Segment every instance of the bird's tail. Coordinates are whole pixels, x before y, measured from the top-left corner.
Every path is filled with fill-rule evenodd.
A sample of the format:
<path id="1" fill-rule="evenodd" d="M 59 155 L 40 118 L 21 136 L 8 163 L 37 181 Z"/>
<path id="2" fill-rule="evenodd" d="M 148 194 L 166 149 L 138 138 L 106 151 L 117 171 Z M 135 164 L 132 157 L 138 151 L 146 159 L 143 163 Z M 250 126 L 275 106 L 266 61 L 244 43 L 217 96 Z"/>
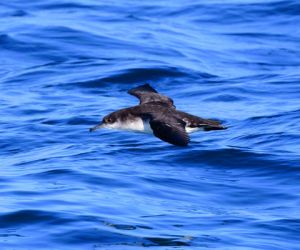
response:
<path id="1" fill-rule="evenodd" d="M 219 130 L 223 130 L 229 128 L 225 126 L 220 123 L 219 121 L 211 120 L 206 119 L 206 121 L 205 119 L 202 125 L 201 123 L 201 127 L 203 127 L 204 131 Z"/>
<path id="2" fill-rule="evenodd" d="M 203 127 L 204 131 L 219 130 L 224 130 L 228 128 L 229 127 L 226 127 L 222 125 L 204 125 Z"/>

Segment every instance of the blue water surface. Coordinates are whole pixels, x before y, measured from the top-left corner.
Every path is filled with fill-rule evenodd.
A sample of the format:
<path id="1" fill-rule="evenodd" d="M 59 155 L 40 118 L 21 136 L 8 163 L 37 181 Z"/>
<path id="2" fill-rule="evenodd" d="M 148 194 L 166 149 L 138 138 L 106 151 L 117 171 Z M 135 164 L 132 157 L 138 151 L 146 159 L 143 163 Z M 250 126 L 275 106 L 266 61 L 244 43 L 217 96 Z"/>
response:
<path id="1" fill-rule="evenodd" d="M 114 0 L 48 0 L 30 1 L 13 0 L 0 2 L 0 155 L 0 250 L 52 250 L 141 249 L 147 247 L 158 249 L 293 250 L 300 249 L 300 20 L 300 2 L 296 0 L 185 0 L 120 1 Z M 87 130 L 111 111 L 138 104 L 138 100 L 126 93 L 128 89 L 147 82 L 159 91 L 173 98 L 177 108 L 202 117 L 220 119 L 230 128 L 222 131 L 192 133 L 190 146 L 184 148 L 170 145 L 150 135 L 106 130 L 91 133 Z"/>

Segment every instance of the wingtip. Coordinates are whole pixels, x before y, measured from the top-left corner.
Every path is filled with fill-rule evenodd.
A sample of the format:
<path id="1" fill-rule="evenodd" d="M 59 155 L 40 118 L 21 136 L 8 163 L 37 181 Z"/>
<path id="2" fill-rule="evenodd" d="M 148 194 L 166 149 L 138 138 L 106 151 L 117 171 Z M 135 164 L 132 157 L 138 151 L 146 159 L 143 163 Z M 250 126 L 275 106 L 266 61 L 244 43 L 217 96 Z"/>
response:
<path id="1" fill-rule="evenodd" d="M 141 87 L 151 87 L 152 89 L 152 86 L 148 83 L 143 83 L 145 84 L 141 85 Z"/>
<path id="2" fill-rule="evenodd" d="M 144 83 L 144 84 L 137 87 L 138 88 L 152 88 L 153 90 L 153 87 L 148 83 Z"/>
<path id="3" fill-rule="evenodd" d="M 173 144 L 173 145 L 181 147 L 187 147 L 189 144 L 189 142 L 185 143 L 179 144 Z"/>
<path id="4" fill-rule="evenodd" d="M 145 84 L 137 86 L 137 87 L 132 88 L 127 91 L 130 95 L 131 94 L 137 91 L 149 92 L 153 92 L 157 93 L 157 92 L 149 83 L 145 83 Z"/>

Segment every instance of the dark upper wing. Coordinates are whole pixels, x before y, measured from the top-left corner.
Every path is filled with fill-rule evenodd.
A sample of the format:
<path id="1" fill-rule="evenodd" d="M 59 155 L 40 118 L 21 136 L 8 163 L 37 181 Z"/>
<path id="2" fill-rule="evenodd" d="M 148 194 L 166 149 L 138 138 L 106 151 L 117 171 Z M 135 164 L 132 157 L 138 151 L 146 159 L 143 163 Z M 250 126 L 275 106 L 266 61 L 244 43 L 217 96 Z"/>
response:
<path id="1" fill-rule="evenodd" d="M 140 104 L 143 104 L 153 102 L 159 102 L 164 104 L 168 106 L 168 107 L 172 107 L 175 108 L 175 106 L 173 104 L 173 100 L 170 98 L 166 96 L 160 94 L 148 84 L 145 84 L 131 89 L 127 92 L 130 94 L 137 97 L 140 101 Z"/>
<path id="2" fill-rule="evenodd" d="M 162 120 L 160 119 L 153 119 L 151 120 L 150 121 L 150 125 L 153 131 L 154 135 L 162 140 L 175 145 L 180 146 L 187 146 L 189 142 L 189 137 L 186 131 L 185 130 L 185 123 L 175 119 Z"/>

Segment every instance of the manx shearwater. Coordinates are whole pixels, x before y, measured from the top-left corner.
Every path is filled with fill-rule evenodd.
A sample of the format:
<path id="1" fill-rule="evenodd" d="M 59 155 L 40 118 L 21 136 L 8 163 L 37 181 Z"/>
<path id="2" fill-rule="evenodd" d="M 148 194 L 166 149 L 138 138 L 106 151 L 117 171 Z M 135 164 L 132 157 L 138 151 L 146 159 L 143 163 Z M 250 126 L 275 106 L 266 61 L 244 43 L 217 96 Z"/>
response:
<path id="1" fill-rule="evenodd" d="M 153 133 L 155 136 L 164 141 L 179 146 L 187 146 L 190 140 L 188 133 L 195 132 L 201 130 L 206 131 L 227 129 L 218 122 L 214 120 L 206 119 L 177 110 L 173 103 L 172 99 L 159 93 L 148 84 L 145 84 L 129 90 L 128 93 L 136 97 L 140 100 L 140 104 L 136 106 L 123 109 L 111 113 L 104 117 L 101 123 L 89 129 L 91 132 L 101 128 L 117 129 L 128 130 L 138 132 Z"/>

